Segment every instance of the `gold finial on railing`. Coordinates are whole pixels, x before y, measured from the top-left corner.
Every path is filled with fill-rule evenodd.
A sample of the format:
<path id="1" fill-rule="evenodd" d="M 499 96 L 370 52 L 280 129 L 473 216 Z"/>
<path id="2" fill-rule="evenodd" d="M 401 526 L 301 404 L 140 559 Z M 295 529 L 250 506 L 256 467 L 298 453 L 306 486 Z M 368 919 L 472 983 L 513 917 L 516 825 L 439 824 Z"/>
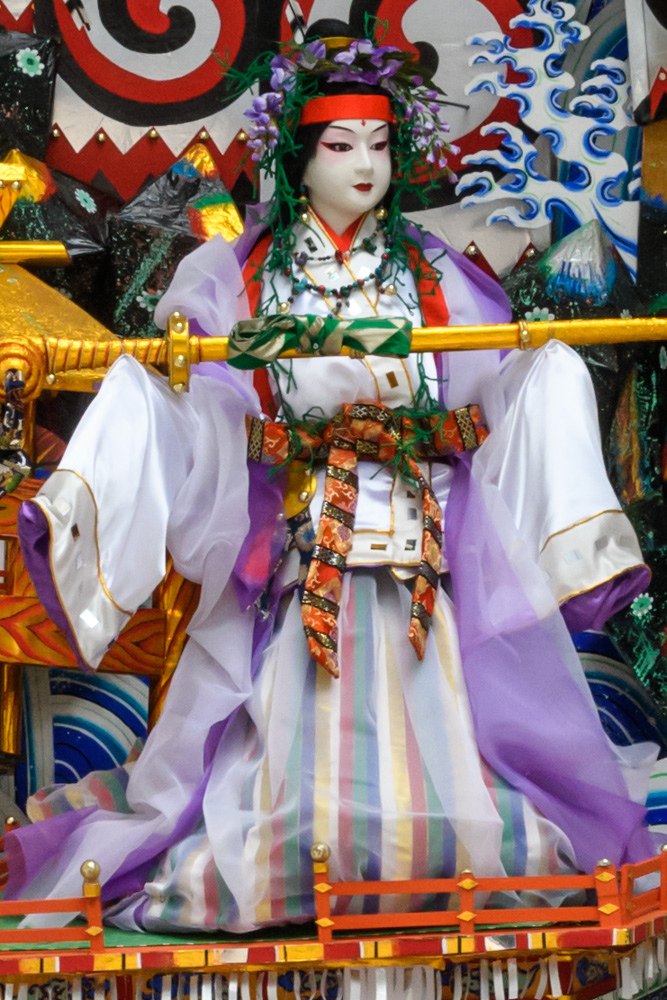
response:
<path id="1" fill-rule="evenodd" d="M 99 895 L 100 886 L 99 885 L 99 879 L 101 871 L 100 865 L 95 860 L 85 860 L 79 869 L 84 881 L 83 891 L 85 895 Z M 97 892 L 91 891 L 93 889 L 97 889 Z"/>
<path id="2" fill-rule="evenodd" d="M 321 842 L 317 842 L 311 846 L 311 859 L 317 863 L 324 863 L 329 860 L 331 853 L 329 846 L 325 843 Z"/>

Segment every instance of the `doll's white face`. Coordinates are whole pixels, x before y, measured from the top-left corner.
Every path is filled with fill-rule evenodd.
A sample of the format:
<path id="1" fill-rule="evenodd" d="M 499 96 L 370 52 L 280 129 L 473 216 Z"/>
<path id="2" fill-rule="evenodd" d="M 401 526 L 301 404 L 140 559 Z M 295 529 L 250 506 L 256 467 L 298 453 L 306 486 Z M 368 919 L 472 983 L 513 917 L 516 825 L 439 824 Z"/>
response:
<path id="1" fill-rule="evenodd" d="M 303 179 L 313 209 L 336 233 L 342 233 L 363 214 L 373 208 L 382 200 L 390 185 L 392 168 L 389 144 L 389 128 L 387 123 L 377 120 L 352 119 L 333 121 L 325 130 L 319 140 L 315 153 L 306 166 Z"/>

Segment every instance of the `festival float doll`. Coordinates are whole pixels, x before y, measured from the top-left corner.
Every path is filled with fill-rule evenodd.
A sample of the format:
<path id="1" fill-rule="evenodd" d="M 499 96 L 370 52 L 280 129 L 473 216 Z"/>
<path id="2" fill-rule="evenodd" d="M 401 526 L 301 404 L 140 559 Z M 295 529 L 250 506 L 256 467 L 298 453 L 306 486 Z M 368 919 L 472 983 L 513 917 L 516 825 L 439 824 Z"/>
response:
<path id="1" fill-rule="evenodd" d="M 538 351 L 395 356 L 408 326 L 505 322 L 510 313 L 502 290 L 474 265 L 400 215 L 400 193 L 425 169 L 446 170 L 439 96 L 410 55 L 367 38 L 352 40 L 338 23 L 313 27 L 311 40 L 259 61 L 252 70 L 268 86 L 252 105 L 252 158 L 276 178 L 275 198 L 255 212 L 234 248 L 215 238 L 185 259 L 157 311 L 159 323 L 179 309 L 196 333 L 226 334 L 240 321 L 234 349 L 241 367 L 200 366 L 187 394 L 175 395 L 164 380 L 125 356 L 113 366 L 55 472 L 22 514 L 22 548 L 42 601 L 68 636 L 82 667 L 93 670 L 128 619 L 161 580 L 167 548 L 179 573 L 201 584 L 201 598 L 162 715 L 133 769 L 100 774 L 37 795 L 31 815 L 47 819 L 6 836 L 10 898 L 75 895 L 85 858 L 101 863 L 106 921 L 131 930 L 238 930 L 313 918 L 311 844 L 329 844 L 333 879 L 453 876 L 466 867 L 483 876 L 554 874 L 591 869 L 602 856 L 618 864 L 654 853 L 644 822 L 642 779 L 653 758 L 651 748 L 613 749 L 600 725 L 567 628 L 597 627 L 647 585 L 647 573 L 634 534 L 604 474 L 593 391 L 584 365 L 570 348 L 554 340 Z M 347 337 L 359 356 L 276 360 L 288 332 L 324 353 Z M 259 378 L 242 369 L 266 362 Z"/>

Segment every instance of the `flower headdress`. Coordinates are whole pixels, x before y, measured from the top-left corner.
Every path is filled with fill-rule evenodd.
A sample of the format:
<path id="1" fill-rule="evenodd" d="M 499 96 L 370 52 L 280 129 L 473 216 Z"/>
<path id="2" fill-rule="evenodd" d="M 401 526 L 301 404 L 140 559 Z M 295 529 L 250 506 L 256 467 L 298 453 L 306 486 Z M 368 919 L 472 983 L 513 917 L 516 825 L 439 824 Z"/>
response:
<path id="1" fill-rule="evenodd" d="M 447 165 L 447 153 L 455 150 L 445 141 L 445 134 L 450 128 L 440 117 L 442 94 L 426 81 L 426 71 L 417 65 L 413 55 L 390 45 L 377 44 L 370 38 L 358 39 L 335 38 L 314 40 L 301 45 L 291 44 L 278 54 L 258 61 L 257 79 L 268 79 L 270 89 L 256 97 L 246 115 L 250 119 L 248 147 L 252 150 L 251 158 L 270 174 L 274 174 L 282 130 L 292 131 L 298 124 L 305 106 L 318 92 L 320 83 L 361 84 L 385 89 L 393 107 L 393 115 L 398 131 L 399 172 L 412 173 L 412 158 L 416 157 L 430 165 L 435 173 L 454 177 Z"/>
<path id="2" fill-rule="evenodd" d="M 257 58 L 244 74 L 225 66 L 229 81 L 241 90 L 259 83 L 260 91 L 245 114 L 250 121 L 247 144 L 250 159 L 275 182 L 275 194 L 267 221 L 276 236 L 267 268 L 279 268 L 288 261 L 292 241 L 291 228 L 302 210 L 298 193 L 291 187 L 284 169 L 285 158 L 299 153 L 297 131 L 308 103 L 322 97 L 322 90 L 327 84 L 359 85 L 361 90 L 372 87 L 386 94 L 391 109 L 388 118 L 393 124 L 391 147 L 395 168 L 393 195 L 389 206 L 388 229 L 396 231 L 400 224 L 400 194 L 409 187 L 427 204 L 427 188 L 442 178 L 457 180 L 447 164 L 447 154 L 459 152 L 445 140 L 448 126 L 440 116 L 445 95 L 432 83 L 432 72 L 419 64 L 413 54 L 382 43 L 388 25 L 367 14 L 364 38 L 331 37 L 284 44 L 278 53 L 265 53 Z M 314 117 L 319 121 L 350 117 L 341 107 L 341 114 L 332 113 L 330 118 Z"/>

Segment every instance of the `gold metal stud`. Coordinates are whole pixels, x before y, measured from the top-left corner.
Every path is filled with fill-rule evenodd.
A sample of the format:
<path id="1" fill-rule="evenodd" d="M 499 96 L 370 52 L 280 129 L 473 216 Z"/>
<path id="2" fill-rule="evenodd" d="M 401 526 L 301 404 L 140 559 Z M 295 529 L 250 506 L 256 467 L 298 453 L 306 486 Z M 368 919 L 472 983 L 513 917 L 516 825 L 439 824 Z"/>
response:
<path id="1" fill-rule="evenodd" d="M 103 131 L 99 131 L 96 136 L 96 138 L 97 142 L 101 144 L 106 142 L 107 138 L 105 133 Z"/>
<path id="2" fill-rule="evenodd" d="M 383 207 L 377 207 L 374 212 L 375 216 L 378 221 L 381 221 L 387 218 L 387 210 Z"/>
<path id="3" fill-rule="evenodd" d="M 287 302 L 281 302 L 278 306 L 278 312 L 284 314 L 288 313 L 290 309 L 290 304 Z"/>
<path id="4" fill-rule="evenodd" d="M 199 133 L 199 138 L 200 140 L 205 141 L 209 139 L 211 137 L 206 129 L 202 129 Z"/>
<path id="5" fill-rule="evenodd" d="M 53 126 L 51 130 L 51 137 L 55 139 L 59 138 L 61 134 L 60 130 L 57 126 Z"/>
<path id="6" fill-rule="evenodd" d="M 47 384 L 52 385 L 56 382 L 56 377 L 53 373 L 49 373 L 48 375 L 47 373 L 45 380 Z"/>
<path id="7" fill-rule="evenodd" d="M 244 143 L 248 141 L 249 137 L 248 133 L 244 130 L 240 130 L 237 135 L 237 141 Z"/>
<path id="8" fill-rule="evenodd" d="M 21 187 L 21 181 L 17 180 L 15 180 L 11 182 L 11 186 L 13 190 L 20 191 Z"/>
<path id="9" fill-rule="evenodd" d="M 388 284 L 384 289 L 385 294 L 389 295 L 393 295 L 397 294 L 397 290 L 395 285 L 393 284 Z"/>
<path id="10" fill-rule="evenodd" d="M 305 224 L 309 223 L 309 212 L 307 211 L 303 211 L 305 212 L 301 212 L 299 216 L 301 221 Z"/>
<path id="11" fill-rule="evenodd" d="M 331 853 L 329 846 L 322 842 L 314 843 L 311 848 L 311 857 L 314 862 L 325 862 L 329 860 Z"/>
<path id="12" fill-rule="evenodd" d="M 300 502 L 307 502 L 309 499 L 310 495 L 309 491 L 305 490 L 298 494 L 298 498 Z"/>
<path id="13" fill-rule="evenodd" d="M 148 135 L 148 137 L 153 140 L 155 140 L 160 137 L 159 136 L 158 130 L 154 127 L 153 127 L 149 130 Z"/>

